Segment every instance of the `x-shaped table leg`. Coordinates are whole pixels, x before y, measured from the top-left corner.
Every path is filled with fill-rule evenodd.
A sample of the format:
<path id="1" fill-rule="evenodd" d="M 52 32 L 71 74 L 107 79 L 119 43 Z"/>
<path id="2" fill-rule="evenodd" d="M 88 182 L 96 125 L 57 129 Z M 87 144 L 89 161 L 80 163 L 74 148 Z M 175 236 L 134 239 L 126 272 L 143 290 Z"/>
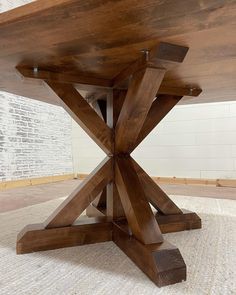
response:
<path id="1" fill-rule="evenodd" d="M 107 116 L 103 116 L 105 110 L 99 109 L 99 102 L 91 107 L 73 86 L 72 84 L 47 81 L 48 86 L 59 96 L 62 105 L 99 146 L 103 149 L 107 156 L 100 164 L 87 178 L 55 211 L 43 224 L 27 226 L 18 236 L 17 249 L 18 254 L 58 248 L 113 240 L 158 286 L 162 286 L 179 282 L 186 279 L 186 266 L 178 249 L 164 240 L 162 233 L 197 228 L 201 228 L 201 221 L 195 213 L 183 212 L 161 189 L 130 155 L 137 146 L 179 101 L 182 96 L 166 95 L 157 95 L 166 71 L 164 67 L 144 62 L 140 67 L 140 62 L 134 68 L 128 90 L 114 89 L 110 91 L 106 101 Z M 90 218 L 76 220 L 87 207 L 87 214 Z M 125 73 L 121 74 L 113 83 L 118 83 L 124 78 Z M 157 210 L 157 215 L 153 213 L 150 204 Z"/>

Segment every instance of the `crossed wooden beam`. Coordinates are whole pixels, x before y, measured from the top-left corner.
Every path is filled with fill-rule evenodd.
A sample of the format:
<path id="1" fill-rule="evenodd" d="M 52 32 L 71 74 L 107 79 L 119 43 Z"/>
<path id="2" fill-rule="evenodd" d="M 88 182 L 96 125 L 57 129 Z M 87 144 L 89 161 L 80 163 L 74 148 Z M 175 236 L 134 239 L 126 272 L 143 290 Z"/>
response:
<path id="1" fill-rule="evenodd" d="M 179 282 L 186 279 L 186 266 L 178 249 L 162 238 L 164 233 L 201 228 L 201 220 L 195 213 L 181 210 L 137 163 L 130 154 L 181 99 L 185 95 L 197 96 L 201 93 L 200 89 L 177 88 L 162 86 L 162 82 L 166 71 L 184 60 L 189 48 L 165 43 L 161 43 L 150 51 L 146 51 L 142 57 L 125 69 L 113 80 L 98 79 L 79 75 L 70 75 L 18 67 L 18 71 L 26 78 L 41 79 L 55 92 L 60 99 L 63 107 L 99 146 L 108 155 L 96 168 L 53 213 L 43 224 L 29 225 L 18 235 L 17 244 L 17 250 L 18 254 L 107 241 L 112 241 L 130 257 L 142 271 L 148 275 L 158 286 L 162 286 Z M 78 89 L 95 89 L 106 93 L 105 103 L 98 99 L 89 104 L 80 94 L 74 86 L 75 82 Z M 87 209 L 88 218 L 77 218 Z M 152 209 L 150 204 L 157 210 L 155 214 Z"/>

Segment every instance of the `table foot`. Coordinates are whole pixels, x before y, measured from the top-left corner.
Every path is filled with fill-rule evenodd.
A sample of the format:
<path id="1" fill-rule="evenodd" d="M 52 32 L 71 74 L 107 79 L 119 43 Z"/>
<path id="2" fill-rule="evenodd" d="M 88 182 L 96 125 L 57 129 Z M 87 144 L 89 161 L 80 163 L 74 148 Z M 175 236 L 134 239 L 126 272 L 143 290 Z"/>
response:
<path id="1" fill-rule="evenodd" d="M 110 241 L 112 240 L 112 223 L 106 218 L 83 218 L 71 226 L 60 227 L 47 229 L 43 223 L 39 224 L 34 224 L 26 226 L 18 235 L 17 240 L 17 246 L 16 248 L 17 254 L 23 254 L 41 251 L 50 250 L 81 245 L 103 242 Z"/>
<path id="2" fill-rule="evenodd" d="M 177 248 L 166 241 L 162 243 L 145 245 L 140 242 L 128 233 L 126 227 L 121 225 L 114 223 L 113 228 L 113 240 L 116 245 L 139 267 L 158 287 L 160 287 L 181 282 L 186 280 L 186 266 L 178 248 Z"/>
<path id="3" fill-rule="evenodd" d="M 195 213 L 184 209 L 182 209 L 183 214 L 169 215 L 165 215 L 158 213 L 157 212 L 155 216 L 160 228 L 162 233 L 169 233 L 195 229 L 200 229 L 202 226 L 200 217 Z"/>

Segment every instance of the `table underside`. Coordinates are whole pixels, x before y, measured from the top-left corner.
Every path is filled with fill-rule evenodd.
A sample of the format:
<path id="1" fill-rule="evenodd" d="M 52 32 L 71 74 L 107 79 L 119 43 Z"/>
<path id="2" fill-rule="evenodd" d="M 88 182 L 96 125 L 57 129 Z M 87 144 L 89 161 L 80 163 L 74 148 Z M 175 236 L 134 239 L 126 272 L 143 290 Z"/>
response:
<path id="1" fill-rule="evenodd" d="M 154 0 L 121 0 L 117 1 L 99 0 L 39 0 L 0 15 L 0 90 L 56 104 L 61 104 L 54 91 L 49 91 L 45 84 L 36 79 L 23 80 L 16 75 L 15 67 L 36 68 L 49 72 L 59 75 L 59 81 L 68 81 L 77 87 L 83 96 L 90 96 L 98 93 L 96 89 L 87 89 L 81 92 L 81 81 L 85 83 L 85 78 L 89 78 L 88 85 L 96 81 L 98 85 L 107 88 L 112 84 L 112 80 L 124 69 L 142 55 L 142 49 L 150 49 L 161 41 L 190 47 L 191 49 L 185 61 L 168 70 L 161 86 L 184 88 L 200 88 L 204 90 L 199 98 L 184 97 L 180 103 L 199 103 L 229 100 L 235 100 L 236 82 L 236 0 L 212 0 L 208 1 L 190 0 L 166 1 Z"/>
<path id="2" fill-rule="evenodd" d="M 35 79 L 44 79 L 44 83 L 58 96 L 63 107 L 99 146 L 103 149 L 107 156 L 96 168 L 48 218 L 44 223 L 26 226 L 18 236 L 17 243 L 17 253 L 20 254 L 99 242 L 112 241 L 159 287 L 180 282 L 186 279 L 186 266 L 179 250 L 164 239 L 163 233 L 201 228 L 201 220 L 195 213 L 180 209 L 139 165 L 130 154 L 165 116 L 181 99 L 184 94 L 176 90 L 176 94 L 159 94 L 163 80 L 167 71 L 178 64 L 183 62 L 188 51 L 186 47 L 165 43 L 161 43 L 149 50 L 144 52 L 142 57 L 123 70 L 114 79 L 105 96 L 93 97 L 86 101 L 76 89 L 72 83 L 56 80 L 54 75 L 47 76 L 39 70 Z M 36 73 L 32 70 L 18 67 L 18 71 L 25 77 L 33 78 Z M 188 89 L 188 95 L 199 95 L 201 90 Z M 87 209 L 87 218 L 77 218 Z M 150 205 L 156 209 L 155 214 Z"/>

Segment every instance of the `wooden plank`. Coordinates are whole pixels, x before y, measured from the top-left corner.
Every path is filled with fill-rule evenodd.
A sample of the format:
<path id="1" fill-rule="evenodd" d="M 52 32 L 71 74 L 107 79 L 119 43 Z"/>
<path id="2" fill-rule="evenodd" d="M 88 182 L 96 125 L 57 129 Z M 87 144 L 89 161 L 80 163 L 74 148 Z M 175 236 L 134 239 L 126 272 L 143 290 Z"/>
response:
<path id="1" fill-rule="evenodd" d="M 143 140 L 160 122 L 169 112 L 181 99 L 182 98 L 181 96 L 159 95 L 154 101 L 148 113 L 145 121 L 144 122 L 142 129 L 141 129 L 136 142 L 132 149 L 133 151 Z"/>
<path id="2" fill-rule="evenodd" d="M 198 87 L 177 87 L 165 85 L 161 85 L 157 93 L 157 95 L 159 94 L 163 94 L 179 96 L 186 96 L 195 97 L 199 96 L 202 92 L 202 89 Z M 203 99 L 202 102 L 204 102 Z"/>
<path id="3" fill-rule="evenodd" d="M 149 200 L 152 205 L 159 211 L 166 215 L 177 214 L 182 214 L 182 212 L 178 207 L 161 189 L 155 182 L 138 164 L 133 158 L 131 161 L 136 172 L 142 185 L 144 192 L 146 196 Z"/>
<path id="4" fill-rule="evenodd" d="M 107 79 L 98 78 L 90 76 L 85 76 L 85 75 L 81 73 L 73 74 L 62 72 L 55 72 L 42 69 L 38 68 L 29 68 L 18 66 L 17 65 L 16 69 L 19 73 L 21 75 L 25 78 L 43 80 L 49 82 L 61 83 L 76 84 L 76 88 L 81 89 L 79 90 L 100 91 L 102 90 L 104 92 L 107 87 L 108 92 L 111 87 L 111 81 Z"/>
<path id="5" fill-rule="evenodd" d="M 65 109 L 72 117 L 99 146 L 108 154 L 112 153 L 113 148 L 112 141 L 112 131 L 100 117 L 72 85 L 68 84 L 54 83 L 50 82 L 48 84 L 51 89 L 56 93 L 61 100 L 62 104 L 61 104 Z"/>
<path id="6" fill-rule="evenodd" d="M 195 213 L 188 210 L 182 209 L 182 214 L 180 214 L 164 215 L 158 212 L 157 212 L 155 216 L 161 230 L 162 234 L 176 232 L 187 230 L 199 229 L 202 228 L 202 225 L 200 217 Z"/>
<path id="7" fill-rule="evenodd" d="M 132 75 L 136 72 L 144 68 L 149 67 L 169 68 L 173 66 L 174 63 L 182 63 L 188 51 L 187 47 L 175 45 L 169 43 L 161 42 L 156 46 L 155 46 L 149 50 L 144 50 L 143 54 L 138 60 L 131 64 L 117 75 L 112 82 L 112 87 L 117 88 Z"/>
<path id="8" fill-rule="evenodd" d="M 70 226 L 82 213 L 112 179 L 113 178 L 112 169 L 112 160 L 107 156 L 97 167 L 72 193 L 67 199 L 62 202 L 62 203 L 54 212 L 45 222 L 45 228 L 53 228 L 57 227 Z"/>
<path id="9" fill-rule="evenodd" d="M 115 164 L 115 181 L 128 222 L 134 236 L 143 243 L 146 244 L 159 243 L 163 241 L 163 238 L 160 230 L 143 190 L 142 185 L 133 166 L 132 162 L 130 158 L 117 158 Z"/>
<path id="10" fill-rule="evenodd" d="M 127 232 L 119 223 L 114 223 L 113 228 L 113 240 L 118 247 L 150 278 L 158 287 L 177 283 L 186 280 L 186 266 L 182 257 L 178 249 L 166 241 L 162 243 L 157 244 L 145 245 L 141 243 Z"/>
<path id="11" fill-rule="evenodd" d="M 108 126 L 114 130 L 121 110 L 123 105 L 124 100 L 126 96 L 127 91 L 122 91 L 114 89 L 112 93 L 109 93 L 111 94 L 107 96 L 107 122 Z M 117 188 L 114 182 L 113 182 L 107 185 L 107 209 L 106 214 L 113 219 L 125 218 L 124 217 L 125 215 L 123 207 L 120 198 Z M 113 159 L 113 177 L 115 173 L 114 168 L 115 170 L 114 161 L 114 156 Z"/>
<path id="12" fill-rule="evenodd" d="M 106 215 L 111 218 L 115 220 L 125 218 L 125 213 L 117 187 L 115 183 L 114 182 L 107 185 L 107 208 Z"/>
<path id="13" fill-rule="evenodd" d="M 111 87 L 114 87 L 111 80 L 85 76 L 81 73 L 72 74 L 68 73 L 64 73 L 54 71 L 50 71 L 36 68 L 36 72 L 33 68 L 28 68 L 17 66 L 16 69 L 19 74 L 23 77 L 28 79 L 37 80 L 42 80 L 50 82 L 62 83 L 69 84 L 76 84 L 76 88 L 80 90 L 92 91 L 89 96 L 91 101 L 93 96 L 100 97 L 109 94 Z M 161 94 L 196 97 L 202 93 L 202 89 L 198 87 L 176 87 L 162 84 L 158 90 L 156 95 Z M 118 88 L 121 92 L 126 90 L 128 87 L 128 80 L 123 86 Z M 130 72 L 134 71 L 133 70 L 132 66 L 130 66 Z"/>
<path id="14" fill-rule="evenodd" d="M 165 73 L 165 69 L 151 68 L 146 68 L 135 73 L 132 79 L 121 111 L 118 119 L 115 131 L 115 148 L 116 152 L 129 153 L 136 141 L 138 137 L 140 131 L 143 125 L 149 110 L 162 81 Z"/>
<path id="15" fill-rule="evenodd" d="M 125 100 L 127 94 L 127 90 L 123 90 L 113 89 L 113 95 L 108 96 L 108 101 L 107 99 L 108 104 L 107 109 L 107 122 L 109 126 L 110 127 L 115 129 L 119 116 Z"/>
<path id="16" fill-rule="evenodd" d="M 110 241 L 112 240 L 112 223 L 106 218 L 85 218 L 78 221 L 75 225 L 68 227 L 62 227 L 50 229 L 45 229 L 43 224 L 35 224 L 26 226 L 18 236 L 17 239 L 17 254 L 22 254 L 40 251 L 50 250 L 55 249 L 89 244 Z"/>

